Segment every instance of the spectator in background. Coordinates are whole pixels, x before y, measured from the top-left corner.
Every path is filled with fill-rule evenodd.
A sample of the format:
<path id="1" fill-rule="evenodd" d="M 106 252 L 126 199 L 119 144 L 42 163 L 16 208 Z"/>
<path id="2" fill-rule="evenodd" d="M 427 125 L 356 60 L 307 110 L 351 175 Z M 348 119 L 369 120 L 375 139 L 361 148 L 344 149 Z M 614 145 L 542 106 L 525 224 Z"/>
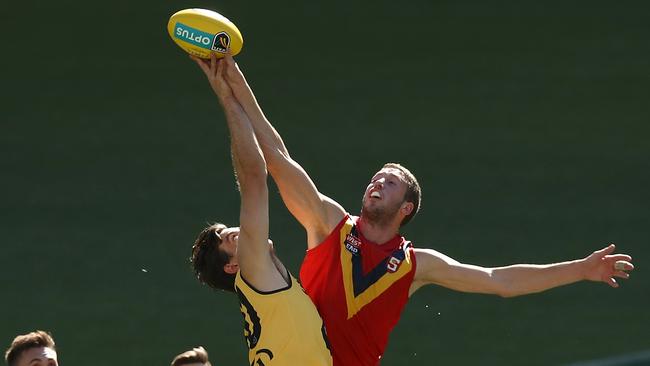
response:
<path id="1" fill-rule="evenodd" d="M 50 333 L 41 330 L 38 330 L 27 334 L 16 336 L 7 350 L 5 354 L 5 361 L 8 366 L 58 366 L 57 354 L 54 341 Z"/>
<path id="2" fill-rule="evenodd" d="M 171 366 L 211 366 L 209 360 L 207 351 L 201 346 L 199 346 L 178 355 L 172 360 Z"/>

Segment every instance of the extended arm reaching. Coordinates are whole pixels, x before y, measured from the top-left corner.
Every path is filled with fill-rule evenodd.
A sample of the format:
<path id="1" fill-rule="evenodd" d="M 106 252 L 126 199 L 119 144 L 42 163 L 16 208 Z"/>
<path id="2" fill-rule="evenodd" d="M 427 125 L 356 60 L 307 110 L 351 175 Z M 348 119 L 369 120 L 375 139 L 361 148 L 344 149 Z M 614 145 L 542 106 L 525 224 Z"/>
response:
<path id="1" fill-rule="evenodd" d="M 634 266 L 630 262 L 633 258 L 624 254 L 612 254 L 616 247 L 612 244 L 605 248 L 594 252 L 585 258 L 571 261 L 543 265 L 527 264 L 520 264 L 502 267 L 488 268 L 460 263 L 453 259 L 435 251 L 424 249 L 416 249 L 417 269 L 410 292 L 412 293 L 422 286 L 428 284 L 436 284 L 458 291 L 479 293 L 494 294 L 505 297 L 510 297 L 539 292 L 560 286 L 584 280 L 601 281 L 606 283 L 613 287 L 618 287 L 615 277 L 626 279 L 630 276 L 626 271 L 634 270 Z"/>
<path id="2" fill-rule="evenodd" d="M 284 202 L 291 213 L 303 226 L 306 230 L 308 235 L 308 248 L 312 248 L 319 244 L 338 223 L 345 214 L 345 210 L 333 200 L 319 192 L 313 181 L 301 166 L 291 158 L 281 137 L 265 116 L 243 74 L 230 55 L 226 55 L 224 59 L 226 66 L 225 77 L 235 96 L 250 119 L 267 162 L 268 168 L 279 189 Z"/>
<path id="3" fill-rule="evenodd" d="M 265 160 L 254 133 L 251 123 L 242 107 L 234 96 L 230 87 L 224 78 L 224 63 L 213 55 L 209 62 L 197 58 L 193 58 L 205 73 L 223 108 L 231 138 L 232 161 L 239 187 L 241 197 L 240 216 L 240 228 L 237 251 L 237 259 L 242 276 L 258 290 L 268 291 L 286 286 L 285 282 L 272 261 L 268 239 L 269 225 L 267 176 Z"/>

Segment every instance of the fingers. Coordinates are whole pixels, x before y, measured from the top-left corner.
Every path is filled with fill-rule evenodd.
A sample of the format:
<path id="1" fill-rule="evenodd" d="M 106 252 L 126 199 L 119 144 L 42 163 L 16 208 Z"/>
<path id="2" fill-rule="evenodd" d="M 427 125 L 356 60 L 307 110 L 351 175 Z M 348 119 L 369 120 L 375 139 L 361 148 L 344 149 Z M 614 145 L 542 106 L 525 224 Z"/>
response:
<path id="1" fill-rule="evenodd" d="M 226 72 L 226 76 L 227 76 L 230 82 L 235 82 L 239 81 L 240 77 L 241 76 L 237 75 L 241 73 L 230 51 L 228 51 L 225 55 L 223 59 L 225 63 L 225 67 L 227 68 Z"/>
<path id="2" fill-rule="evenodd" d="M 226 65 L 223 62 L 223 60 L 218 60 L 220 61 L 216 61 L 218 65 L 218 69 L 216 71 L 216 75 L 217 79 L 223 82 L 225 82 L 224 71 Z M 215 57 L 213 53 L 213 56 L 216 60 L 216 55 Z"/>
<path id="3" fill-rule="evenodd" d="M 634 269 L 634 265 L 628 261 L 619 259 L 614 263 L 614 267 L 616 270 L 629 271 L 633 270 Z"/>
<path id="4" fill-rule="evenodd" d="M 611 243 L 606 247 L 602 249 L 595 252 L 594 253 L 599 255 L 602 256 L 608 255 L 614 252 L 615 248 L 616 248 L 615 244 Z"/>
<path id="5" fill-rule="evenodd" d="M 607 284 L 614 288 L 618 288 L 619 286 L 619 285 L 615 279 L 611 277 L 609 279 L 608 277 L 605 281 Z"/>
<path id="6" fill-rule="evenodd" d="M 232 54 L 229 49 L 225 54 L 224 58 L 229 66 L 231 66 L 235 64 L 234 57 L 233 59 Z"/>
<path id="7" fill-rule="evenodd" d="M 626 272 L 622 271 L 615 271 L 613 274 L 613 276 L 624 279 L 629 279 L 630 275 Z"/>
<path id="8" fill-rule="evenodd" d="M 614 277 L 628 280 L 630 278 L 630 274 L 625 271 L 634 269 L 634 267 L 631 263 L 624 261 L 618 261 L 614 263 L 609 262 L 612 267 L 610 267 L 611 274 L 605 275 L 603 281 L 613 288 L 618 288 L 619 284 Z"/>
<path id="9" fill-rule="evenodd" d="M 190 58 L 196 62 L 205 74 L 209 77 L 214 77 L 219 75 L 220 63 L 221 63 L 214 53 L 211 53 L 209 60 L 206 60 L 193 55 L 189 55 Z"/>
<path id="10" fill-rule="evenodd" d="M 614 255 L 608 255 L 607 258 L 608 260 L 619 261 L 624 261 L 628 262 L 632 261 L 632 257 L 628 255 L 622 254 L 616 254 Z"/>
<path id="11" fill-rule="evenodd" d="M 206 62 L 202 59 L 193 55 L 189 55 L 190 58 L 195 61 L 202 70 L 208 77 L 210 72 L 210 71 L 209 67 Z"/>
<path id="12" fill-rule="evenodd" d="M 211 52 L 210 57 L 210 70 L 213 74 L 211 75 L 216 75 L 218 74 L 217 63 L 217 59 L 215 54 Z"/>
<path id="13" fill-rule="evenodd" d="M 227 52 L 224 57 L 223 59 L 225 64 L 223 65 L 225 66 L 227 70 L 226 74 L 230 76 L 231 74 L 232 76 L 232 70 L 234 70 L 235 61 L 230 53 L 231 52 Z"/>

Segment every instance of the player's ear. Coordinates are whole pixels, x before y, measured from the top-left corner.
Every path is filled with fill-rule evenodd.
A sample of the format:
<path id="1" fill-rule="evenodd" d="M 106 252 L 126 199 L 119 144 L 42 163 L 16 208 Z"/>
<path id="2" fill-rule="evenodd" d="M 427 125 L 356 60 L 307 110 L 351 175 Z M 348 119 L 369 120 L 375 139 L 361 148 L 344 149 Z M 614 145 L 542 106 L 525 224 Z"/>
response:
<path id="1" fill-rule="evenodd" d="M 229 264 L 225 264 L 223 268 L 225 273 L 232 274 L 236 274 L 239 269 L 238 264 L 227 263 Z"/>
<path id="2" fill-rule="evenodd" d="M 405 216 L 407 216 L 411 214 L 415 206 L 414 205 L 412 202 L 405 202 L 401 205 L 400 209 L 404 215 Z"/>

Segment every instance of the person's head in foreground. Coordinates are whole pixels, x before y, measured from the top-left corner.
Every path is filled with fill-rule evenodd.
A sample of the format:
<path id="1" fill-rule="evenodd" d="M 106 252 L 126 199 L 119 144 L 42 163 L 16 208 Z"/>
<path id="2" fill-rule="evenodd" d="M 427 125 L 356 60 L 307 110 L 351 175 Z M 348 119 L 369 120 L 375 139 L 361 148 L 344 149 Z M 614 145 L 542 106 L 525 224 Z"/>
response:
<path id="1" fill-rule="evenodd" d="M 199 346 L 178 355 L 172 360 L 171 366 L 211 366 L 209 360 L 207 351 L 201 346 Z"/>
<path id="2" fill-rule="evenodd" d="M 387 163 L 373 176 L 364 193 L 362 203 L 361 216 L 369 222 L 384 225 L 392 223 L 399 219 L 399 225 L 402 226 L 409 222 L 419 210 L 421 198 L 421 190 L 418 181 L 410 171 L 402 165 L 394 163 Z"/>
<path id="3" fill-rule="evenodd" d="M 38 330 L 33 332 L 15 337 L 5 354 L 5 361 L 8 366 L 58 366 L 57 354 L 54 341 L 51 335 L 44 331 Z"/>

